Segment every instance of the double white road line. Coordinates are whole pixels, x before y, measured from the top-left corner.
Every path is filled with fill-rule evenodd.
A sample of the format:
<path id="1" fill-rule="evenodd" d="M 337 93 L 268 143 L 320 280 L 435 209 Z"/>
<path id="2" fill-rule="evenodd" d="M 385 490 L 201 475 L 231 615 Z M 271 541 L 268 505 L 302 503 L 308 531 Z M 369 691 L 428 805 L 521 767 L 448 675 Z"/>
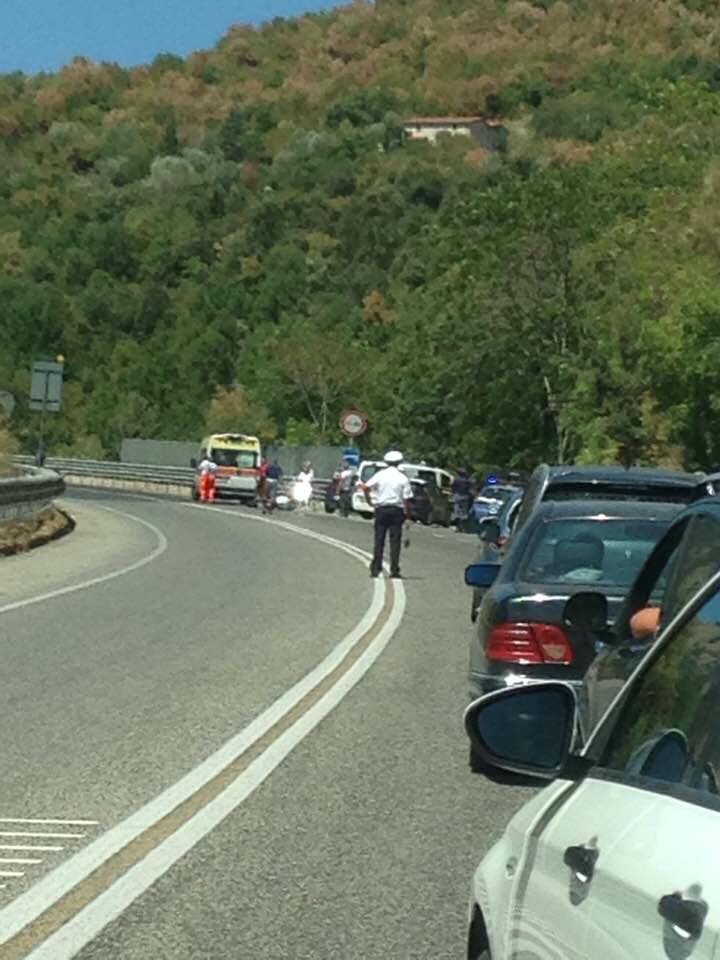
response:
<path id="1" fill-rule="evenodd" d="M 390 641 L 404 614 L 405 595 L 402 583 L 376 579 L 369 609 L 354 630 L 316 667 L 218 751 L 151 802 L 79 851 L 0 911 L 0 955 L 3 960 L 69 960 L 250 795 L 300 742 L 331 712 L 366 673 Z M 238 520 L 269 523 L 298 535 L 311 538 L 350 555 L 367 569 L 369 554 L 339 540 L 282 521 L 265 519 L 215 507 L 207 513 L 229 515 Z M 158 543 L 163 546 L 164 536 L 157 530 Z"/>

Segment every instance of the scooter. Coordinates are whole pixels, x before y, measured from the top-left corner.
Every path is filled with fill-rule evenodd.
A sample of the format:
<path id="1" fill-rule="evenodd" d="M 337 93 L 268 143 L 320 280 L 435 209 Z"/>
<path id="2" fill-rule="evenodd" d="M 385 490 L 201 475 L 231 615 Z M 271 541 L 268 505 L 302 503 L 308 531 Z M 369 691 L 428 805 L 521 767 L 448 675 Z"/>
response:
<path id="1" fill-rule="evenodd" d="M 296 503 L 292 496 L 292 491 L 288 487 L 287 483 L 281 480 L 274 478 L 268 478 L 266 482 L 265 495 L 261 500 L 262 508 L 264 514 L 271 514 L 275 509 L 287 511 L 295 509 Z"/>

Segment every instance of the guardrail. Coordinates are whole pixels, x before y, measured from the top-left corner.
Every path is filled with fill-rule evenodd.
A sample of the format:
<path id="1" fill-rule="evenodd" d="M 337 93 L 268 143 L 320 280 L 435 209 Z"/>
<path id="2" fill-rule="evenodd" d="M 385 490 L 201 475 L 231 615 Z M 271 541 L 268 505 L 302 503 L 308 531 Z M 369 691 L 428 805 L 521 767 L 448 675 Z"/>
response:
<path id="1" fill-rule="evenodd" d="M 55 497 L 61 496 L 65 489 L 65 482 L 57 472 L 47 469 L 25 466 L 22 475 L 0 479 L 0 521 L 4 522 L 23 519 L 40 513 L 50 505 Z"/>
<path id="2" fill-rule="evenodd" d="M 46 467 L 62 475 L 70 485 L 74 484 L 98 486 L 126 484 L 130 489 L 140 486 L 150 486 L 164 488 L 165 492 L 176 495 L 185 493 L 189 494 L 196 472 L 192 467 L 174 467 L 69 458 L 60 458 L 48 457 L 45 462 Z M 319 479 L 313 482 L 313 500 L 323 500 L 330 480 Z M 34 461 L 33 457 L 14 457 L 15 464 L 23 465 L 31 465 Z M 291 482 L 294 477 L 287 477 L 286 481 Z"/>

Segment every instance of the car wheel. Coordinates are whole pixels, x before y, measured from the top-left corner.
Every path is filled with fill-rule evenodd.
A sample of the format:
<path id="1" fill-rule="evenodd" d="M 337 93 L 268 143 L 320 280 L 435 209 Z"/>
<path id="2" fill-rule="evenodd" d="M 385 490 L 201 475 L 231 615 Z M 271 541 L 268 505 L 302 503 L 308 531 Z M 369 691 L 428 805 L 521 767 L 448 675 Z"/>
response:
<path id="1" fill-rule="evenodd" d="M 193 486 L 191 490 L 191 497 L 193 501 L 199 501 L 200 497 L 199 491 L 197 487 Z"/>
<path id="2" fill-rule="evenodd" d="M 474 598 L 471 602 L 471 609 L 470 618 L 472 623 L 475 623 L 477 621 L 478 613 L 478 608 L 475 603 Z"/>
<path id="3" fill-rule="evenodd" d="M 433 521 L 433 517 L 432 512 L 427 512 L 421 520 L 421 523 L 426 526 L 432 525 Z"/>
<path id="4" fill-rule="evenodd" d="M 330 514 L 334 514 L 335 512 L 335 508 L 334 504 L 326 503 L 325 502 L 324 507 L 325 513 Z"/>

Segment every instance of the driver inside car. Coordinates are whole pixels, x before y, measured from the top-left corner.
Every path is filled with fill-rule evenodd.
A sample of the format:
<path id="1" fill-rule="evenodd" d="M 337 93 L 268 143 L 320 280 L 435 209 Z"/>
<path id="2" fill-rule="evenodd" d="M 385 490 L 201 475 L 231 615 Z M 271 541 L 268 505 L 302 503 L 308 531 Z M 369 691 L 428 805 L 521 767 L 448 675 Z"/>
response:
<path id="1" fill-rule="evenodd" d="M 637 611 L 630 619 L 630 627 L 632 639 L 642 642 L 649 642 L 654 639 L 659 629 L 662 611 L 660 606 L 646 606 Z"/>

